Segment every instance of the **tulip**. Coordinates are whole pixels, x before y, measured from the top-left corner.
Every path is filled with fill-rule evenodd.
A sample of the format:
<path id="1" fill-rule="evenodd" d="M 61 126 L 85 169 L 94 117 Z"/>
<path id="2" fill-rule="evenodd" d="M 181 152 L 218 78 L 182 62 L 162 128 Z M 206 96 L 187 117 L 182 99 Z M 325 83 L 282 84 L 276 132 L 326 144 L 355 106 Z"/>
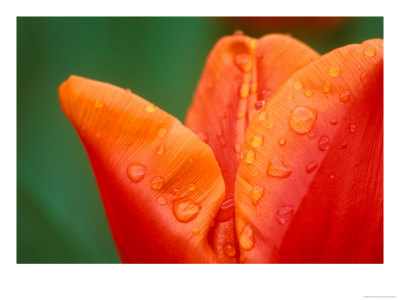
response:
<path id="1" fill-rule="evenodd" d="M 383 40 L 376 39 L 341 47 L 321 56 L 306 45 L 287 35 L 267 35 L 258 40 L 242 35 L 232 35 L 218 41 L 208 58 L 184 125 L 171 115 L 126 89 L 73 75 L 60 86 L 59 93 L 62 108 L 74 126 L 86 150 L 94 172 L 114 239 L 122 262 L 129 263 L 383 263 Z"/>

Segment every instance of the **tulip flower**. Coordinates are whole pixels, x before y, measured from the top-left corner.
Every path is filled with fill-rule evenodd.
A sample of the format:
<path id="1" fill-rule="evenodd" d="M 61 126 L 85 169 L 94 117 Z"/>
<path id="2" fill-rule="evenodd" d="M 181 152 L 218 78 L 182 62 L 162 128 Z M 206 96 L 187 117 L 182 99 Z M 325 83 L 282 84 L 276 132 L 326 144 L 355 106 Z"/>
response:
<path id="1" fill-rule="evenodd" d="M 383 40 L 376 39 L 341 47 L 321 56 L 302 42 L 285 35 L 267 35 L 257 40 L 240 34 L 220 39 L 209 55 L 184 125 L 171 115 L 126 89 L 73 75 L 60 86 L 59 92 L 62 108 L 76 129 L 88 154 L 97 182 L 114 239 L 122 262 L 131 263 L 383 263 Z"/>

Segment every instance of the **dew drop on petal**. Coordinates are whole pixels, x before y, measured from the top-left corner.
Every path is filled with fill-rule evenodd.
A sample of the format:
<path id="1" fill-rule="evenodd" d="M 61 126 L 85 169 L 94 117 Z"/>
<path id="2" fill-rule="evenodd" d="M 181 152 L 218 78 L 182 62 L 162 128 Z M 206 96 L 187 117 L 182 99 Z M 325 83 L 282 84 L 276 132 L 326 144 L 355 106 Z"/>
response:
<path id="1" fill-rule="evenodd" d="M 290 176 L 292 174 L 292 170 L 287 166 L 283 160 L 277 157 L 273 157 L 269 163 L 268 166 L 267 171 L 267 175 L 273 177 L 285 178 Z"/>
<path id="2" fill-rule="evenodd" d="M 167 131 L 167 129 L 165 128 L 160 128 L 157 133 L 158 136 L 160 137 L 164 137 L 166 135 Z"/>
<path id="3" fill-rule="evenodd" d="M 308 136 L 310 139 L 314 139 L 315 137 L 316 136 L 314 132 L 309 132 Z"/>
<path id="4" fill-rule="evenodd" d="M 162 155 L 165 151 L 165 146 L 163 145 L 161 145 L 158 147 L 157 154 Z"/>
<path id="5" fill-rule="evenodd" d="M 268 115 L 268 113 L 264 111 L 262 112 L 260 112 L 259 116 L 258 114 L 258 119 L 261 121 L 265 121 L 267 119 Z"/>
<path id="6" fill-rule="evenodd" d="M 250 192 L 250 197 L 252 202 L 254 206 L 257 206 L 260 198 L 263 196 L 264 192 L 264 188 L 260 186 L 253 186 L 253 187 Z"/>
<path id="7" fill-rule="evenodd" d="M 245 160 L 247 163 L 253 163 L 255 159 L 255 154 L 254 150 L 250 149 L 251 150 L 248 150 L 246 155 Z"/>
<path id="8" fill-rule="evenodd" d="M 292 206 L 282 206 L 277 210 L 276 217 L 276 222 L 277 220 L 278 224 L 283 225 L 287 223 L 292 217 L 293 216 L 294 210 Z"/>
<path id="9" fill-rule="evenodd" d="M 335 66 L 331 67 L 328 71 L 328 74 L 329 76 L 334 78 L 335 77 L 339 76 L 339 75 L 341 71 L 339 67 Z"/>
<path id="10" fill-rule="evenodd" d="M 366 79 L 367 75 L 367 73 L 363 72 L 360 76 L 360 80 L 362 81 Z"/>
<path id="11" fill-rule="evenodd" d="M 267 129 L 271 129 L 276 125 L 272 122 L 271 122 L 267 124 L 266 127 Z"/>
<path id="12" fill-rule="evenodd" d="M 258 147 L 262 145 L 264 140 L 264 137 L 261 135 L 256 135 L 252 138 L 252 142 L 251 143 L 253 147 Z"/>
<path id="13" fill-rule="evenodd" d="M 200 229 L 199 228 L 195 228 L 192 230 L 192 234 L 195 235 L 199 235 L 200 231 Z"/>
<path id="14" fill-rule="evenodd" d="M 286 145 L 286 141 L 283 137 L 279 142 L 279 145 L 282 146 Z"/>
<path id="15" fill-rule="evenodd" d="M 94 104 L 94 107 L 97 108 L 101 108 L 105 105 L 103 104 L 105 103 L 101 102 L 96 101 Z"/>
<path id="16" fill-rule="evenodd" d="M 155 110 L 155 105 L 153 104 L 151 104 L 147 106 L 146 109 L 147 112 L 154 112 Z"/>
<path id="17" fill-rule="evenodd" d="M 375 48 L 371 46 L 368 46 L 364 48 L 363 54 L 368 57 L 374 57 L 376 54 L 376 50 Z"/>
<path id="18" fill-rule="evenodd" d="M 293 85 L 294 88 L 296 89 L 300 89 L 304 86 L 303 85 L 300 81 L 296 81 Z"/>
<path id="19" fill-rule="evenodd" d="M 156 202 L 160 205 L 165 205 L 167 201 L 166 197 L 162 196 L 158 196 L 156 199 Z"/>
<path id="20" fill-rule="evenodd" d="M 265 105 L 265 101 L 263 100 L 257 100 L 254 105 L 255 110 L 258 111 L 262 110 Z"/>
<path id="21" fill-rule="evenodd" d="M 331 83 L 330 82 L 326 84 L 323 86 L 323 92 L 326 93 L 330 92 L 331 88 Z"/>
<path id="22" fill-rule="evenodd" d="M 176 201 L 175 201 L 173 205 L 173 213 L 178 220 L 179 221 L 185 223 L 190 221 L 196 218 L 199 213 L 201 208 L 199 204 L 197 204 L 194 200 L 188 199 L 181 199 Z"/>
<path id="23" fill-rule="evenodd" d="M 344 149 L 346 149 L 348 144 L 348 143 L 349 142 L 345 141 L 341 144 L 341 148 Z"/>
<path id="24" fill-rule="evenodd" d="M 305 168 L 307 173 L 310 173 L 314 171 L 318 165 L 318 162 L 314 160 L 310 162 L 306 165 L 306 167 Z"/>
<path id="25" fill-rule="evenodd" d="M 157 190 L 161 189 L 164 184 L 164 180 L 161 176 L 157 176 L 152 179 L 150 184 L 152 189 Z"/>
<path id="26" fill-rule="evenodd" d="M 234 247 L 231 243 L 227 242 L 229 243 L 225 243 L 223 246 L 224 251 L 226 255 L 230 257 L 234 257 L 236 255 L 236 251 Z"/>
<path id="27" fill-rule="evenodd" d="M 339 99 L 340 101 L 345 103 L 349 101 L 351 97 L 351 95 L 350 91 L 344 91 L 339 95 Z"/>
<path id="28" fill-rule="evenodd" d="M 349 125 L 349 130 L 351 133 L 355 133 L 356 129 L 356 124 L 352 123 Z"/>
<path id="29" fill-rule="evenodd" d="M 313 93 L 311 90 L 306 90 L 304 93 L 306 97 L 311 97 Z"/>
<path id="30" fill-rule="evenodd" d="M 339 120 L 335 118 L 331 118 L 329 122 L 330 122 L 331 125 L 337 125 L 338 121 Z"/>
<path id="31" fill-rule="evenodd" d="M 239 243 L 241 247 L 245 250 L 250 250 L 253 248 L 254 244 L 254 235 L 253 230 L 249 224 L 248 224 L 244 226 L 239 237 Z"/>
<path id="32" fill-rule="evenodd" d="M 146 172 L 146 168 L 142 164 L 134 162 L 134 163 L 129 164 L 127 168 L 127 174 L 131 181 L 135 182 L 136 183 L 141 181 L 144 177 Z"/>
<path id="33" fill-rule="evenodd" d="M 318 143 L 318 147 L 320 151 L 326 151 L 329 147 L 329 142 L 330 142 L 328 137 L 326 135 L 322 135 Z"/>
<path id="34" fill-rule="evenodd" d="M 189 191 L 193 192 L 194 190 L 195 192 L 196 186 L 196 185 L 192 183 L 192 184 L 189 185 Z"/>
<path id="35" fill-rule="evenodd" d="M 308 132 L 309 132 L 317 117 L 317 111 L 314 109 L 303 107 L 296 107 L 292 112 L 289 119 L 289 124 L 291 129 L 295 132 L 299 134 L 304 134 Z"/>

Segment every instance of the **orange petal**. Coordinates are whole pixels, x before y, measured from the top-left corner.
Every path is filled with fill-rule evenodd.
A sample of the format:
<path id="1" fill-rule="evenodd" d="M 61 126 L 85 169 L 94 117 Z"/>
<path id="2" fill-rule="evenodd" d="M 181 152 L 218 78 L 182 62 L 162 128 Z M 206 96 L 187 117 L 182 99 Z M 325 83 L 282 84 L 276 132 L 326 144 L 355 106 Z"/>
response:
<path id="1" fill-rule="evenodd" d="M 372 263 L 383 262 L 383 123 L 382 119 L 383 93 L 383 40 L 369 40 L 360 45 L 351 45 L 334 50 L 300 70 L 287 81 L 268 102 L 263 112 L 268 112 L 268 118 L 264 120 L 254 119 L 246 132 L 245 151 L 252 151 L 255 160 L 251 163 L 240 161 L 235 189 L 236 209 L 236 227 L 241 243 L 241 262 L 352 263 L 357 262 Z M 262 136 L 265 142 L 257 148 L 252 145 L 254 136 Z"/>
<path id="2" fill-rule="evenodd" d="M 302 43 L 286 35 L 269 35 L 257 41 L 246 36 L 228 36 L 218 41 L 208 58 L 207 62 L 195 94 L 193 104 L 188 113 L 185 125 L 194 132 L 212 148 L 222 171 L 226 187 L 226 204 L 221 207 L 216 219 L 217 223 L 211 235 L 213 239 L 212 243 L 220 261 L 229 262 L 236 261 L 224 252 L 222 245 L 227 244 L 237 244 L 234 232 L 235 230 L 231 219 L 234 215 L 234 185 L 239 159 L 243 154 L 244 135 L 249 121 L 256 113 L 254 108 L 257 100 L 265 101 L 295 72 L 318 57 L 317 53 Z"/>
<path id="3" fill-rule="evenodd" d="M 224 182 L 219 168 L 211 149 L 176 119 L 152 104 L 126 90 L 107 84 L 72 75 L 67 81 L 62 84 L 59 91 L 62 108 L 75 127 L 86 149 L 94 171 L 111 228 L 122 262 L 215 262 L 216 258 L 207 241 L 207 233 L 211 223 L 224 197 Z"/>

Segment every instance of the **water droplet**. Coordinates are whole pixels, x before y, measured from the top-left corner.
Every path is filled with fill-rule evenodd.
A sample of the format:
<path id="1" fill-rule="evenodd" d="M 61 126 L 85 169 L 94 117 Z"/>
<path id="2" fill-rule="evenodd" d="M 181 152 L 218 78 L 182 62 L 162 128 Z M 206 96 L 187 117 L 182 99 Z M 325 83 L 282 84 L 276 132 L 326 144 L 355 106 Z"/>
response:
<path id="1" fill-rule="evenodd" d="M 250 71 L 252 64 L 251 56 L 247 53 L 243 53 L 236 55 L 234 61 L 235 65 L 243 72 L 247 73 Z"/>
<path id="2" fill-rule="evenodd" d="M 323 91 L 324 93 L 328 93 L 331 89 L 331 83 L 330 82 L 326 84 L 323 86 Z"/>
<path id="3" fill-rule="evenodd" d="M 165 128 L 160 128 L 157 133 L 158 136 L 160 137 L 164 137 L 166 135 L 167 131 L 167 129 Z"/>
<path id="4" fill-rule="evenodd" d="M 257 206 L 260 198 L 263 196 L 264 192 L 264 188 L 260 186 L 255 186 L 251 189 L 250 193 L 250 197 L 254 206 Z"/>
<path id="5" fill-rule="evenodd" d="M 144 177 L 146 172 L 146 168 L 142 164 L 134 162 L 134 163 L 129 164 L 127 168 L 127 174 L 130 179 L 131 180 L 136 183 L 141 181 Z"/>
<path id="6" fill-rule="evenodd" d="M 236 251 L 234 247 L 231 243 L 225 243 L 223 246 L 224 251 L 227 256 L 234 257 L 236 255 Z"/>
<path id="7" fill-rule="evenodd" d="M 260 113 L 258 116 L 258 119 L 261 121 L 265 121 L 267 119 L 268 115 L 269 114 L 265 111 L 261 112 Z"/>
<path id="8" fill-rule="evenodd" d="M 286 145 L 286 141 L 283 137 L 279 142 L 279 145 L 282 146 Z"/>
<path id="9" fill-rule="evenodd" d="M 224 137 L 225 136 L 219 135 L 218 138 L 219 144 L 220 142 L 221 147 L 226 147 L 227 145 L 227 143 Z"/>
<path id="10" fill-rule="evenodd" d="M 332 67 L 328 70 L 328 74 L 329 76 L 334 78 L 335 77 L 339 76 L 339 75 L 341 71 L 339 67 L 335 66 L 333 67 Z"/>
<path id="11" fill-rule="evenodd" d="M 208 136 L 207 134 L 203 132 L 199 132 L 197 135 L 201 141 L 205 142 L 205 144 L 208 140 Z"/>
<path id="12" fill-rule="evenodd" d="M 251 149 L 247 152 L 245 160 L 248 163 L 253 163 L 253 162 L 255 159 L 255 154 L 254 150 Z"/>
<path id="13" fill-rule="evenodd" d="M 319 147 L 320 151 L 326 151 L 329 147 L 329 139 L 326 135 L 322 135 L 320 139 L 318 145 L 318 149 Z"/>
<path id="14" fill-rule="evenodd" d="M 234 31 L 234 35 L 239 36 L 241 36 L 245 33 L 241 30 L 239 29 Z"/>
<path id="15" fill-rule="evenodd" d="M 331 118 L 330 120 L 330 124 L 333 125 L 337 125 L 338 121 L 339 120 L 335 118 Z"/>
<path id="16" fill-rule="evenodd" d="M 291 218 L 294 212 L 294 210 L 292 206 L 281 206 L 278 210 L 276 214 L 276 220 L 279 224 L 283 225 L 287 223 Z"/>
<path id="17" fill-rule="evenodd" d="M 330 178 L 331 179 L 333 180 L 335 177 L 334 173 L 331 173 Z"/>
<path id="18" fill-rule="evenodd" d="M 241 247 L 245 250 L 250 250 L 253 248 L 254 244 L 254 235 L 253 230 L 249 224 L 248 224 L 244 226 L 239 237 L 239 243 Z"/>
<path id="19" fill-rule="evenodd" d="M 251 143 L 253 147 L 258 147 L 262 145 L 264 140 L 264 137 L 261 135 L 255 135 L 253 138 Z"/>
<path id="20" fill-rule="evenodd" d="M 234 147 L 234 151 L 237 153 L 239 153 L 241 151 L 242 145 L 240 143 L 236 143 Z"/>
<path id="21" fill-rule="evenodd" d="M 159 196 L 156 198 L 156 202 L 160 205 L 164 205 L 168 202 L 167 201 L 166 197 L 163 196 Z"/>
<path id="22" fill-rule="evenodd" d="M 345 103 L 349 101 L 351 97 L 351 95 L 350 91 L 344 91 L 339 95 L 339 99 L 340 101 Z"/>
<path id="23" fill-rule="evenodd" d="M 254 105 L 256 111 L 259 111 L 263 109 L 265 105 L 265 101 L 263 100 L 257 100 Z"/>
<path id="24" fill-rule="evenodd" d="M 348 144 L 347 140 L 345 141 L 341 144 L 342 149 L 346 149 Z"/>
<path id="25" fill-rule="evenodd" d="M 310 173 L 314 171 L 318 165 L 318 162 L 314 160 L 310 162 L 306 165 L 306 167 L 305 168 L 307 173 Z"/>
<path id="26" fill-rule="evenodd" d="M 314 93 L 310 90 L 308 90 L 304 92 L 305 96 L 307 97 L 311 97 L 313 94 Z"/>
<path id="27" fill-rule="evenodd" d="M 294 88 L 296 89 L 300 89 L 304 86 L 303 85 L 300 81 L 296 81 L 293 85 Z"/>
<path id="28" fill-rule="evenodd" d="M 360 80 L 362 81 L 366 79 L 367 75 L 366 71 L 365 73 L 364 71 L 360 76 Z"/>
<path id="29" fill-rule="evenodd" d="M 147 112 L 154 112 L 155 110 L 155 105 L 153 104 L 151 104 L 147 106 L 146 109 Z"/>
<path id="30" fill-rule="evenodd" d="M 127 88 L 126 91 L 127 92 L 130 94 L 132 93 L 131 89 Z"/>
<path id="31" fill-rule="evenodd" d="M 181 199 L 176 201 L 175 201 L 173 205 L 173 212 L 176 218 L 181 222 L 185 223 L 190 221 L 196 218 L 199 213 L 201 208 L 199 204 L 198 204 L 194 201 L 190 199 Z"/>
<path id="32" fill-rule="evenodd" d="M 288 94 L 286 98 L 288 100 L 289 100 L 293 99 L 293 95 L 292 94 Z"/>
<path id="33" fill-rule="evenodd" d="M 315 109 L 303 107 L 296 107 L 292 112 L 290 116 L 289 123 L 290 126 L 293 131 L 299 134 L 304 134 L 308 132 L 309 132 L 317 117 L 317 112 Z"/>
<path id="34" fill-rule="evenodd" d="M 356 124 L 352 123 L 349 125 L 349 130 L 351 133 L 355 133 L 356 129 Z"/>
<path id="35" fill-rule="evenodd" d="M 157 190 L 161 189 L 164 184 L 164 179 L 160 176 L 158 176 L 153 178 L 150 184 L 152 188 L 152 189 Z"/>
<path id="36" fill-rule="evenodd" d="M 157 152 L 160 156 L 161 155 L 165 152 L 165 146 L 164 145 L 160 145 L 158 148 Z"/>
<path id="37" fill-rule="evenodd" d="M 249 83 L 243 83 L 240 88 L 240 96 L 242 99 L 246 99 L 248 97 L 249 93 Z"/>
<path id="38" fill-rule="evenodd" d="M 272 121 L 270 124 L 269 122 L 266 126 L 267 129 L 272 129 L 275 125 Z"/>
<path id="39" fill-rule="evenodd" d="M 363 52 L 365 56 L 370 57 L 374 57 L 376 54 L 376 49 L 374 47 L 370 46 L 366 47 L 365 47 Z"/>
<path id="40" fill-rule="evenodd" d="M 269 163 L 268 166 L 267 171 L 267 175 L 273 177 L 277 177 L 284 178 L 288 177 L 292 174 L 292 170 L 287 166 L 283 160 L 277 157 L 273 157 Z"/>
<path id="41" fill-rule="evenodd" d="M 308 136 L 310 139 L 314 139 L 315 137 L 316 136 L 314 132 L 310 132 L 308 135 Z"/>
<path id="42" fill-rule="evenodd" d="M 192 183 L 192 184 L 189 185 L 189 191 L 193 192 L 196 188 L 196 185 Z"/>
<path id="43" fill-rule="evenodd" d="M 105 103 L 96 101 L 94 105 L 95 108 L 101 108 L 105 105 L 103 104 Z"/>

